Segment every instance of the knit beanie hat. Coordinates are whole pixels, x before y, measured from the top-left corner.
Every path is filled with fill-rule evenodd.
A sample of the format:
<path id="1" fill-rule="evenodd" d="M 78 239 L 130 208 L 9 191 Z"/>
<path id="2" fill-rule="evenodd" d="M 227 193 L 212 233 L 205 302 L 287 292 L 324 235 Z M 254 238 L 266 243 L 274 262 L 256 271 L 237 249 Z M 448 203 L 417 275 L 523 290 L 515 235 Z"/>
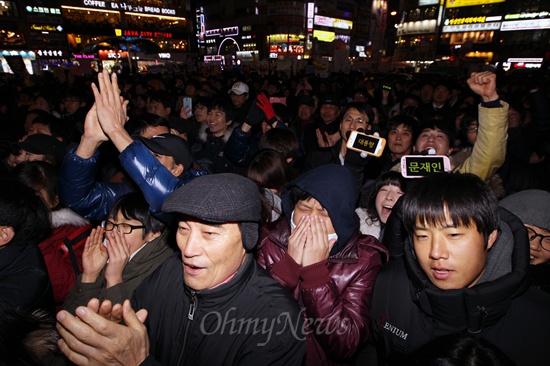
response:
<path id="1" fill-rule="evenodd" d="M 222 223 L 237 222 L 241 223 L 242 240 L 244 248 L 248 251 L 252 250 L 256 245 L 258 238 L 261 204 L 259 189 L 253 181 L 240 175 L 228 173 L 199 176 L 175 191 L 164 201 L 162 208 L 163 212 L 170 213 L 179 213 L 212 223 Z"/>
<path id="2" fill-rule="evenodd" d="M 542 190 L 532 189 L 518 192 L 508 196 L 500 201 L 499 205 L 519 217 L 523 223 L 537 226 L 544 229 L 550 230 L 550 192 Z"/>

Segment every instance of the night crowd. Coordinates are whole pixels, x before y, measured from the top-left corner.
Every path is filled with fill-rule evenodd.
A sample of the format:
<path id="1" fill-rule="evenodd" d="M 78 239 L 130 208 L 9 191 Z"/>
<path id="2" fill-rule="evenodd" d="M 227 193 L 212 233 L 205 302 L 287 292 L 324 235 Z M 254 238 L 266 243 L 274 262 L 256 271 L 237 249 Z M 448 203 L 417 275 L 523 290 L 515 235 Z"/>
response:
<path id="1" fill-rule="evenodd" d="M 84 76 L 61 70 L 22 78 L 5 73 L 0 81 L 0 365 L 547 365 L 550 327 L 550 75 L 543 69 L 508 72 L 486 69 L 461 78 L 434 74 L 330 74 L 327 79 L 303 71 L 292 75 L 274 70 L 266 75 L 230 70 L 209 77 L 190 72 L 159 74 L 98 73 Z M 402 157 L 447 157 L 450 164 L 446 172 L 433 172 L 427 164 L 422 178 L 409 178 Z M 364 134 L 386 143 L 381 153 L 363 152 L 350 145 Z"/>

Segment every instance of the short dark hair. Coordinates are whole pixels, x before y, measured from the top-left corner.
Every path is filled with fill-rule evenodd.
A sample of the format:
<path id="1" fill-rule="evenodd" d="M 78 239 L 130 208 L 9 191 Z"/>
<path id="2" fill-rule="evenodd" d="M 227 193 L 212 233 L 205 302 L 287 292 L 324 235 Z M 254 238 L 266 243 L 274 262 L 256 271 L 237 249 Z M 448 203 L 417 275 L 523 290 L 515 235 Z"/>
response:
<path id="1" fill-rule="evenodd" d="M 61 338 L 56 328 L 56 321 L 45 310 L 37 310 L 31 313 L 10 305 L 0 300 L 0 365 L 7 365 L 34 366 L 45 365 L 68 366 L 70 363 L 57 346 L 57 341 Z"/>
<path id="2" fill-rule="evenodd" d="M 0 179 L 0 226 L 8 226 L 13 228 L 14 236 L 8 245 L 19 245 L 23 246 L 32 245 L 36 245 L 42 241 L 50 232 L 50 217 L 48 209 L 40 197 L 35 194 L 34 190 L 13 179 Z"/>
<path id="3" fill-rule="evenodd" d="M 367 115 L 369 120 L 368 122 L 371 126 L 374 122 L 375 114 L 373 108 L 368 103 L 362 102 L 351 102 L 346 105 L 346 106 L 342 108 L 341 117 L 343 117 L 348 110 L 352 108 L 356 109 L 359 113 Z"/>
<path id="4" fill-rule="evenodd" d="M 293 210 L 298 202 L 301 201 L 307 200 L 314 197 L 310 194 L 310 193 L 301 189 L 294 185 L 290 188 L 289 195 L 289 197 L 290 209 Z"/>
<path id="5" fill-rule="evenodd" d="M 280 153 L 285 160 L 290 158 L 295 159 L 299 153 L 299 142 L 297 136 L 292 130 L 283 128 L 274 128 L 261 135 L 259 145 L 259 149 L 271 149 Z"/>
<path id="6" fill-rule="evenodd" d="M 421 99 L 418 95 L 410 93 L 407 93 L 403 98 L 400 103 L 400 109 L 402 109 L 403 103 L 406 99 L 411 99 L 416 101 L 419 107 L 422 104 Z"/>
<path id="7" fill-rule="evenodd" d="M 478 232 L 482 234 L 487 242 L 489 235 L 499 226 L 498 200 L 492 191 L 485 182 L 475 175 L 471 174 L 443 173 L 436 173 L 423 179 L 415 184 L 403 198 L 402 210 L 403 216 L 403 224 L 409 236 L 413 233 L 417 220 L 424 223 L 435 226 L 441 224 L 445 224 L 447 219 L 446 212 L 448 213 L 449 218 L 455 226 L 465 226 L 470 227 L 475 224 Z"/>
<path id="8" fill-rule="evenodd" d="M 448 138 L 449 142 L 449 147 L 454 147 L 455 135 L 454 128 L 452 128 L 448 120 L 434 119 L 429 119 L 431 120 L 422 121 L 419 127 L 419 132 L 417 136 L 421 134 L 425 129 L 434 129 L 432 130 L 438 129 L 442 131 Z M 416 145 L 416 138 L 414 142 Z"/>
<path id="9" fill-rule="evenodd" d="M 161 103 L 165 108 L 172 108 L 174 107 L 174 103 L 172 99 L 168 93 L 163 90 L 159 90 L 154 92 L 150 93 L 149 97 L 149 101 L 151 102 L 153 101 Z"/>
<path id="10" fill-rule="evenodd" d="M 208 108 L 208 107 L 211 103 L 211 99 L 212 98 L 198 95 L 194 98 L 193 102 L 193 106 L 196 107 L 200 105 Z"/>
<path id="11" fill-rule="evenodd" d="M 512 366 L 516 364 L 499 348 L 484 338 L 475 336 L 464 332 L 459 332 L 446 335 L 436 338 L 410 354 L 406 363 L 407 365 L 436 366 L 492 366 L 496 365 L 501 366 Z"/>
<path id="12" fill-rule="evenodd" d="M 169 122 L 164 118 L 152 113 L 145 113 L 139 116 L 129 119 L 124 126 L 129 135 L 141 135 L 148 127 L 165 126 L 170 130 Z"/>
<path id="13" fill-rule="evenodd" d="M 76 98 L 82 103 L 83 102 L 87 102 L 87 100 L 89 96 L 87 92 L 81 88 L 77 87 L 70 87 L 65 94 L 65 98 L 75 97 Z"/>
<path id="14" fill-rule="evenodd" d="M 414 118 L 408 115 L 398 114 L 390 119 L 386 127 L 386 137 L 391 130 L 397 129 L 398 126 L 403 125 L 408 128 L 412 131 L 413 135 L 412 141 L 415 141 L 418 136 L 419 132 L 420 123 Z"/>
<path id="15" fill-rule="evenodd" d="M 209 111 L 216 110 L 220 110 L 224 112 L 225 113 L 226 121 L 233 121 L 234 117 L 234 113 L 233 106 L 226 100 L 221 98 L 217 98 L 217 99 L 212 100 L 208 108 Z"/>
<path id="16" fill-rule="evenodd" d="M 40 113 L 32 120 L 32 124 L 40 123 L 48 127 L 52 136 L 57 138 L 61 138 L 63 143 L 68 144 L 70 139 L 67 132 L 63 128 L 61 119 L 58 118 L 48 113 Z M 37 111 L 36 109 L 31 111 Z"/>
<path id="17" fill-rule="evenodd" d="M 140 221 L 145 227 L 143 233 L 143 237 L 150 232 L 154 233 L 163 231 L 165 227 L 164 223 L 156 218 L 149 211 L 149 206 L 143 195 L 139 192 L 132 192 L 121 197 L 115 202 L 109 213 L 109 217 L 115 217 L 119 210 L 124 218 L 129 219 L 134 219 Z"/>

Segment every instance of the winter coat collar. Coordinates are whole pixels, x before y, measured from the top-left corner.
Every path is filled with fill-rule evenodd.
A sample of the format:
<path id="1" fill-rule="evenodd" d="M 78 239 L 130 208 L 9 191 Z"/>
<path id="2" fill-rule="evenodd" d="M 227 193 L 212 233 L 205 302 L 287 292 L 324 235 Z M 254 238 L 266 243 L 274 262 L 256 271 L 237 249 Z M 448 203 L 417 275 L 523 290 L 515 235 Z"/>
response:
<path id="1" fill-rule="evenodd" d="M 481 331 L 487 326 L 494 324 L 505 315 L 512 300 L 524 293 L 529 287 L 526 277 L 527 270 L 529 265 L 529 247 L 522 222 L 506 210 L 500 209 L 501 225 L 508 225 L 513 237 L 512 241 L 501 241 L 500 237 L 494 245 L 513 245 L 511 259 L 512 271 L 495 279 L 489 279 L 470 288 L 454 290 L 442 290 L 433 285 L 422 270 L 415 257 L 412 244 L 408 240 L 405 247 L 404 259 L 410 282 L 410 290 L 413 301 L 428 315 L 453 326 L 462 326 L 466 323 L 470 332 L 477 333 Z"/>
<path id="2" fill-rule="evenodd" d="M 229 127 L 226 131 L 223 136 L 219 137 L 216 137 L 211 134 L 209 129 L 208 128 L 208 124 L 202 124 L 198 132 L 198 140 L 202 142 L 203 143 L 207 142 L 210 139 L 222 139 L 224 143 L 226 143 L 231 135 L 232 132 L 234 128 L 235 128 L 233 124 L 229 126 Z"/>

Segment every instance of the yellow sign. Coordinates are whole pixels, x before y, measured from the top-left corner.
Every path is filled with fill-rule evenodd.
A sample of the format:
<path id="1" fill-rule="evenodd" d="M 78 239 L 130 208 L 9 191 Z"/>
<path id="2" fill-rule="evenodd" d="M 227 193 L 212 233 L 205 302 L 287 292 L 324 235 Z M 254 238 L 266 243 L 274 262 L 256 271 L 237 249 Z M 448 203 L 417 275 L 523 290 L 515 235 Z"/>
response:
<path id="1" fill-rule="evenodd" d="M 467 6 L 484 5 L 488 4 L 495 3 L 505 2 L 505 0 L 446 0 L 446 7 L 449 8 L 463 7 Z"/>
<path id="2" fill-rule="evenodd" d="M 450 19 L 449 21 L 449 25 L 457 25 L 468 24 L 481 23 L 485 23 L 486 21 L 486 16 L 480 16 L 476 17 L 460 18 L 454 19 Z"/>
<path id="3" fill-rule="evenodd" d="M 334 41 L 335 37 L 335 33 L 333 32 L 324 31 L 318 30 L 314 30 L 313 36 L 317 38 L 318 41 L 326 42 L 330 42 Z"/>

